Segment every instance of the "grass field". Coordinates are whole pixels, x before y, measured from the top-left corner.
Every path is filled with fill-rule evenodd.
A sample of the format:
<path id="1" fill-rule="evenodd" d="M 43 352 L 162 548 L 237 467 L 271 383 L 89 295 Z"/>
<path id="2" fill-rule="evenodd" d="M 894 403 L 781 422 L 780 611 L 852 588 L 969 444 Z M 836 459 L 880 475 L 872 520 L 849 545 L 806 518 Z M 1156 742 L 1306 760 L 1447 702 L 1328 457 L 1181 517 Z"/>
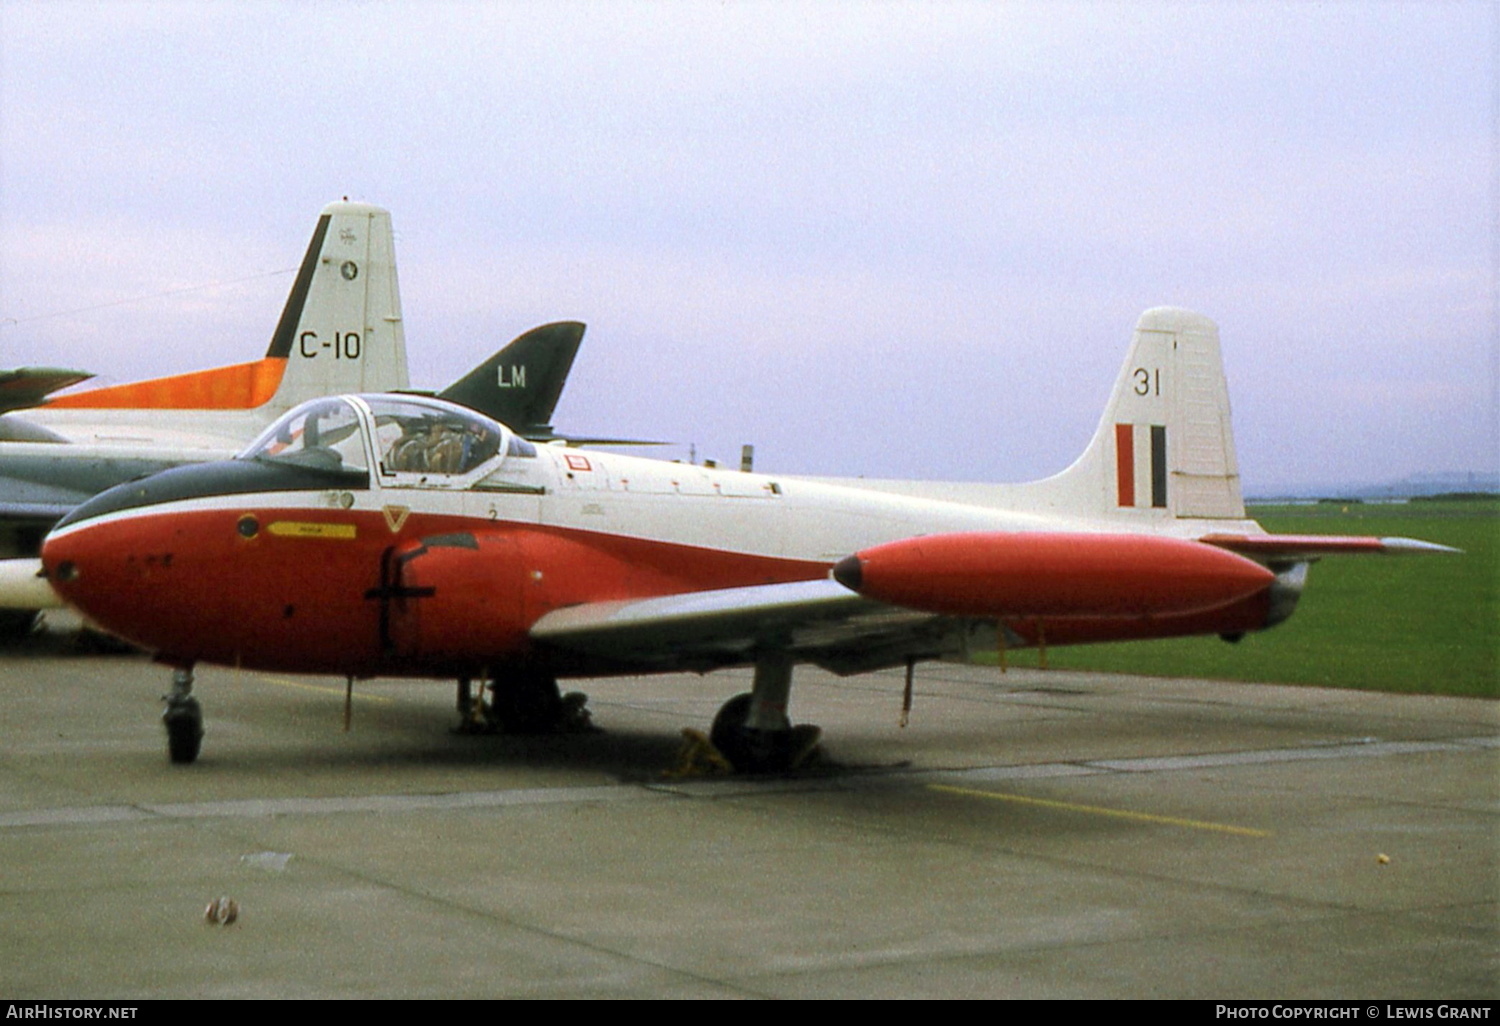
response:
<path id="1" fill-rule="evenodd" d="M 1191 638 L 1049 649 L 1049 667 L 1146 674 L 1306 684 L 1386 691 L 1496 697 L 1500 692 L 1500 499 L 1452 499 L 1396 505 L 1372 504 L 1252 507 L 1250 514 L 1272 533 L 1307 534 L 1318 533 L 1413 537 L 1462 548 L 1462 556 L 1330 557 L 1313 566 L 1297 612 L 1284 624 L 1231 645 L 1217 638 Z M 1036 665 L 1036 652 L 1011 652 L 1011 665 Z"/>

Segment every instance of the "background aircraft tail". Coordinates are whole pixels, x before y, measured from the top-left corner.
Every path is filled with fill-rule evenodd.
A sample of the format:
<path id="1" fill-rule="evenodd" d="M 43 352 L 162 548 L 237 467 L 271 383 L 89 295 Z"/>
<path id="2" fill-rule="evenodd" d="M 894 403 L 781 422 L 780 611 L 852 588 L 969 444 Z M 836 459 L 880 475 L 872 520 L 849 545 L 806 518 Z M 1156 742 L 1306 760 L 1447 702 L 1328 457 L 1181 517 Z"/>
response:
<path id="1" fill-rule="evenodd" d="M 558 322 L 537 327 L 521 335 L 460 379 L 437 394 L 440 398 L 464 405 L 490 416 L 529 438 L 554 438 L 551 419 L 582 340 L 586 326 L 577 322 Z"/>
<path id="2" fill-rule="evenodd" d="M 1132 344 L 1098 428 L 1083 455 L 1065 471 L 1036 485 L 1074 512 L 1139 517 L 1238 519 L 1245 516 L 1231 425 L 1228 391 L 1222 366 L 1217 325 L 1212 320 L 1188 310 L 1160 306 L 1143 312 L 1137 323 Z"/>
<path id="3" fill-rule="evenodd" d="M 563 443 L 571 446 L 594 445 L 626 446 L 667 444 L 659 441 L 602 436 L 564 434 L 555 430 L 550 421 L 583 337 L 586 326 L 578 322 L 558 322 L 537 327 L 521 335 L 450 386 L 437 393 L 437 397 L 464 405 L 502 422 L 530 441 Z"/>
<path id="4" fill-rule="evenodd" d="M 386 209 L 344 200 L 325 207 L 263 360 L 99 389 L 53 398 L 49 408 L 246 409 L 265 407 L 273 416 L 309 398 L 336 393 L 392 391 L 409 386 L 390 214 Z"/>

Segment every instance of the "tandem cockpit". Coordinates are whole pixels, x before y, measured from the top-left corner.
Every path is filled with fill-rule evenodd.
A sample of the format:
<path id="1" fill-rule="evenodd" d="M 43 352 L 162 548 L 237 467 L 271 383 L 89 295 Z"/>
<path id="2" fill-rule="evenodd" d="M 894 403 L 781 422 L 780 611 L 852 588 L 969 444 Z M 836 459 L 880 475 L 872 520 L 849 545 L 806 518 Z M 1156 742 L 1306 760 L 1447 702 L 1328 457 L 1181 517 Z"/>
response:
<path id="1" fill-rule="evenodd" d="M 309 401 L 286 413 L 236 458 L 370 478 L 371 472 L 383 487 L 466 488 L 495 472 L 507 460 L 536 458 L 536 447 L 494 420 L 455 404 L 413 396 L 374 395 L 329 397 Z"/>
<path id="2" fill-rule="evenodd" d="M 466 408 L 440 400 L 401 395 L 350 395 L 309 400 L 286 413 L 232 460 L 183 465 L 106 490 L 75 508 L 57 524 L 58 528 L 119 511 L 216 496 L 278 492 L 315 491 L 356 492 L 392 488 L 439 490 L 542 493 L 536 447 L 498 422 Z"/>

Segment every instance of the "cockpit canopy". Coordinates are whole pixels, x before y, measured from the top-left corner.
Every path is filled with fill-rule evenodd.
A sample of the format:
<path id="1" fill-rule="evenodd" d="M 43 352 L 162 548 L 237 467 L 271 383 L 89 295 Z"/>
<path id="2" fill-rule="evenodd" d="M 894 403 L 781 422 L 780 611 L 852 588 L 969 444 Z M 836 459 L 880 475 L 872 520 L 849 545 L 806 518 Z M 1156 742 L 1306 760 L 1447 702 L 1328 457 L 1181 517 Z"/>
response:
<path id="1" fill-rule="evenodd" d="M 409 475 L 450 479 L 467 477 L 503 456 L 535 457 L 536 448 L 498 423 L 471 410 L 445 402 L 405 396 L 377 395 L 333 397 L 311 400 L 289 411 L 262 433 L 238 458 L 328 470 L 368 473 L 373 466 L 383 478 L 398 480 Z"/>
<path id="2" fill-rule="evenodd" d="M 330 397 L 308 401 L 286 413 L 269 427 L 236 458 L 330 470 L 369 471 L 369 462 L 361 422 L 354 406 L 345 398 Z"/>

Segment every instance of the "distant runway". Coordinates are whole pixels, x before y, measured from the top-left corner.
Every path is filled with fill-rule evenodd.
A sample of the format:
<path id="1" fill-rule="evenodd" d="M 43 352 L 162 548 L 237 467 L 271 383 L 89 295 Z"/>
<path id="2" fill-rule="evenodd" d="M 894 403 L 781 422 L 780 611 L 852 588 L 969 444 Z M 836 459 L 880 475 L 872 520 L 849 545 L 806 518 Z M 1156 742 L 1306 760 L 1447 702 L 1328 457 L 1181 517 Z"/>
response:
<path id="1" fill-rule="evenodd" d="M 169 766 L 157 717 L 168 674 L 138 657 L 81 657 L 41 650 L 0 654 L 5 704 L 0 720 L 0 997 L 901 997 L 1496 998 L 1500 987 L 1500 703 L 1260 685 L 935 666 L 921 668 L 911 726 L 899 729 L 900 673 L 842 679 L 802 668 L 793 691 L 793 719 L 824 726 L 825 763 L 790 779 L 667 779 L 684 727 L 705 728 L 721 701 L 749 685 L 744 673 L 580 682 L 602 733 L 533 739 L 455 736 L 452 685 L 404 682 L 356 684 L 353 732 L 342 733 L 343 682 L 208 669 L 198 675 L 208 732 L 196 766 Z M 204 925 L 204 907 L 222 895 L 239 902 L 232 926 Z"/>

